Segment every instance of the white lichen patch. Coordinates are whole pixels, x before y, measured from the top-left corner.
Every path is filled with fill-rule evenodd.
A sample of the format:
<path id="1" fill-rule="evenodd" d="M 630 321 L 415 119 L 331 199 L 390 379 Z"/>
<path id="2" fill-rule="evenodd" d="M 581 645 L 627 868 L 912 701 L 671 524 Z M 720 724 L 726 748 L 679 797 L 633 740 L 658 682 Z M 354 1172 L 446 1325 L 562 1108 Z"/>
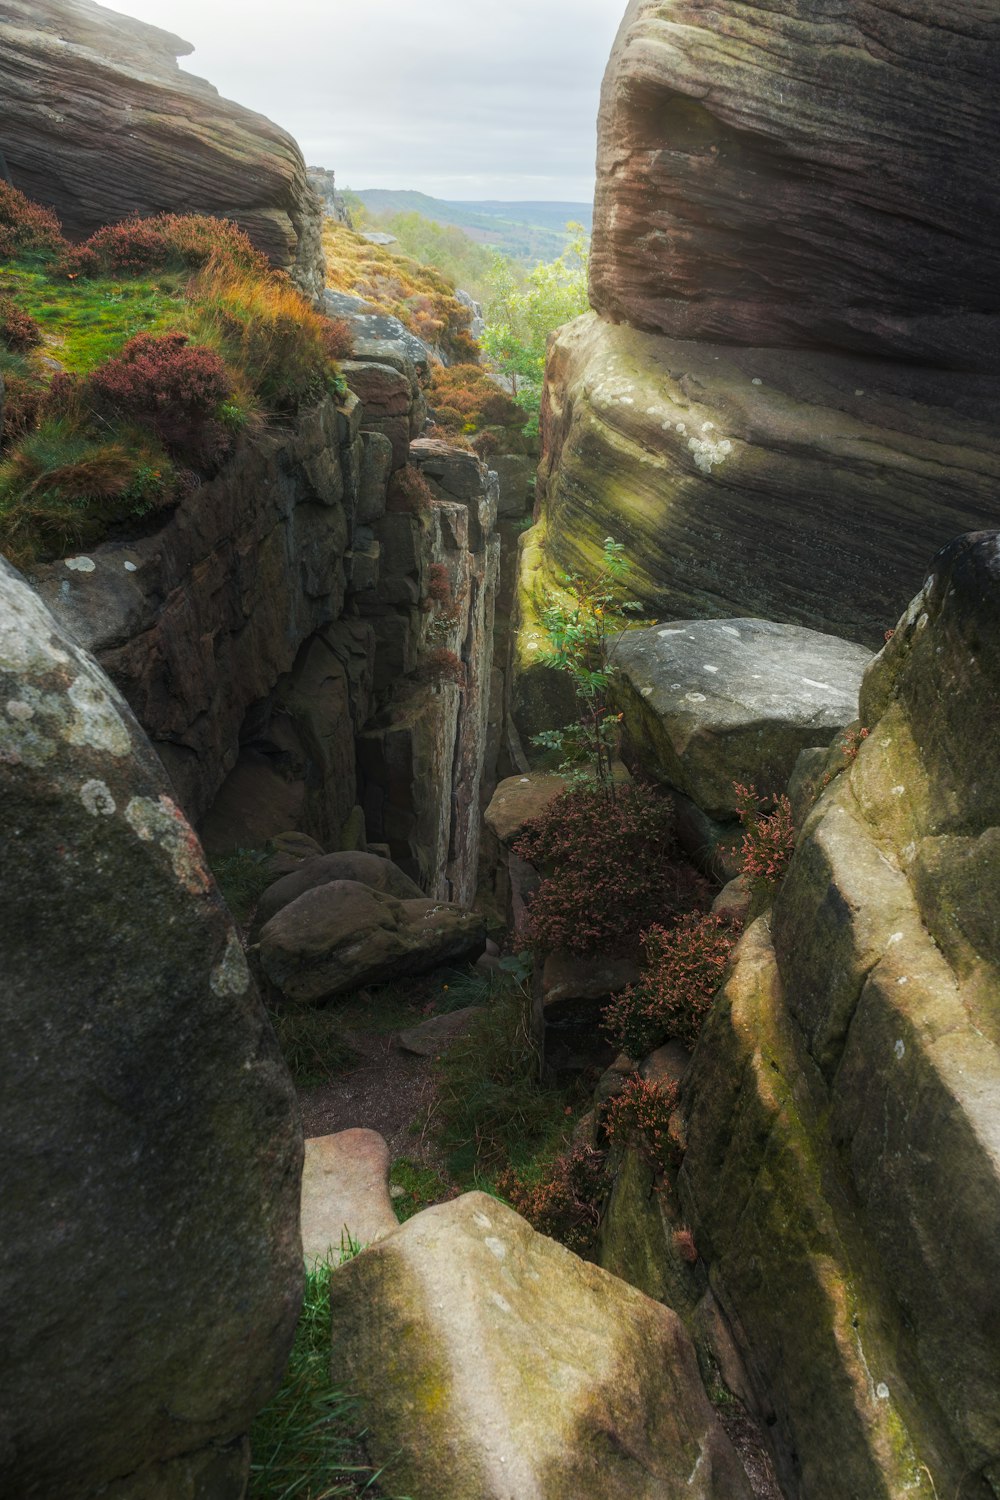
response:
<path id="1" fill-rule="evenodd" d="M 717 674 L 720 670 L 718 666 L 705 664 L 702 669 L 707 673 L 712 674 Z"/>
<path id="2" fill-rule="evenodd" d="M 5 706 L 5 711 L 9 717 L 18 722 L 26 722 L 34 717 L 35 709 L 28 703 L 15 699 L 10 699 Z"/>
<path id="3" fill-rule="evenodd" d="M 506 1257 L 507 1252 L 506 1247 L 502 1241 L 496 1237 L 487 1237 L 484 1241 L 485 1246 L 498 1261 L 503 1261 Z"/>
<path id="4" fill-rule="evenodd" d="M 92 559 L 86 556 L 78 556 L 65 559 L 65 566 L 69 570 L 87 574 L 92 573 L 96 570 L 96 565 Z"/>
<path id="5" fill-rule="evenodd" d="M 498 1292 L 494 1290 L 490 1293 L 490 1297 L 495 1306 L 501 1311 L 507 1314 L 511 1314 L 513 1310 L 510 1303 Z"/>
<path id="6" fill-rule="evenodd" d="M 84 783 L 80 791 L 80 799 L 87 812 L 92 816 L 112 816 L 116 811 L 116 802 L 110 790 L 102 780 L 92 779 Z"/>
<path id="7" fill-rule="evenodd" d="M 689 692 L 685 695 L 686 701 L 694 703 L 703 703 L 707 701 L 706 695 L 698 692 Z"/>
<path id="8" fill-rule="evenodd" d="M 144 797 L 133 797 L 125 809 L 126 820 L 141 840 L 158 844 L 169 856 L 175 875 L 185 889 L 192 895 L 204 895 L 210 890 L 212 882 L 197 838 L 181 811 L 168 796 L 162 793 L 158 800 Z"/>
<path id="9" fill-rule="evenodd" d="M 126 560 L 123 565 L 125 571 L 132 573 L 137 572 L 137 565 L 133 562 Z"/>
<path id="10" fill-rule="evenodd" d="M 250 974 L 241 944 L 235 932 L 230 932 L 225 952 L 221 961 L 212 971 L 210 977 L 210 988 L 217 997 L 227 999 L 238 998 L 246 993 L 250 985 Z"/>
<path id="11" fill-rule="evenodd" d="M 68 743 L 100 750 L 118 757 L 129 754 L 132 747 L 131 737 L 115 704 L 96 678 L 83 673 L 70 685 L 66 695 L 75 712 L 64 732 L 64 737 Z"/>
<path id="12" fill-rule="evenodd" d="M 694 458 L 695 465 L 702 473 L 711 474 L 714 467 L 723 464 L 733 450 L 732 442 L 727 439 L 715 439 L 710 435 L 714 430 L 714 424 L 710 422 L 702 424 L 702 437 L 691 436 L 688 440 L 688 448 Z"/>

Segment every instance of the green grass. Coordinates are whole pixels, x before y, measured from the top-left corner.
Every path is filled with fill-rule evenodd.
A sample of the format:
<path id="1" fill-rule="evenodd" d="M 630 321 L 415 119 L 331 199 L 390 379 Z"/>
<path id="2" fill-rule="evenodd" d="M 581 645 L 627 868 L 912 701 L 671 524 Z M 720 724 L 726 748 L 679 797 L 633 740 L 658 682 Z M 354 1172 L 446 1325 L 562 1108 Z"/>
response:
<path id="1" fill-rule="evenodd" d="M 329 1007 L 293 1006 L 269 1009 L 269 1015 L 281 1052 L 297 1087 L 306 1088 L 320 1086 L 353 1069 L 359 1060 L 358 1054 L 344 1035 L 344 1022 L 336 1002 Z"/>
<path id="2" fill-rule="evenodd" d="M 398 1158 L 390 1168 L 390 1186 L 403 1189 L 402 1195 L 393 1197 L 393 1207 L 398 1221 L 403 1223 L 426 1207 L 443 1201 L 454 1195 L 455 1185 L 434 1168 L 405 1158 Z"/>
<path id="3" fill-rule="evenodd" d="M 18 305 L 38 322 L 47 338 L 41 351 L 71 373 L 84 375 L 118 352 L 129 338 L 141 332 L 158 333 L 175 327 L 184 310 L 183 277 L 162 273 L 154 280 L 98 279 L 56 280 L 45 266 L 7 263 L 0 267 L 0 291 L 16 298 Z"/>
<path id="4" fill-rule="evenodd" d="M 249 925 L 261 895 L 276 878 L 267 868 L 267 862 L 274 851 L 269 847 L 254 849 L 239 847 L 226 854 L 209 857 L 209 865 L 221 893 L 236 921 L 244 927 Z"/>
<path id="5" fill-rule="evenodd" d="M 337 1497 L 381 1496 L 384 1492 L 375 1486 L 380 1476 L 365 1460 L 361 1444 L 364 1426 L 361 1408 L 348 1389 L 332 1378 L 329 1296 L 330 1266 L 321 1266 L 307 1273 L 303 1304 L 284 1383 L 272 1402 L 259 1414 L 251 1430 L 251 1500 L 332 1500 Z"/>

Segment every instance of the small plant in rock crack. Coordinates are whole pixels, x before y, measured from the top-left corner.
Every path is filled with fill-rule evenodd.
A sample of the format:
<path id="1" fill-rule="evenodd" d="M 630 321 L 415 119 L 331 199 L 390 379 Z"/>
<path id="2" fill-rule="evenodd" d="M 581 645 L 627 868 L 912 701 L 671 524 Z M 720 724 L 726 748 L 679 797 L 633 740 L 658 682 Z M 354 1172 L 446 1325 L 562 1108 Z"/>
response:
<path id="1" fill-rule="evenodd" d="M 669 929 L 657 924 L 641 934 L 648 965 L 637 983 L 627 986 L 605 1007 L 603 1025 L 607 1034 L 630 1058 L 642 1058 L 671 1038 L 693 1049 L 723 979 L 735 939 L 732 931 L 719 916 L 690 912 Z"/>
<path id="2" fill-rule="evenodd" d="M 557 1156 L 536 1181 L 509 1168 L 496 1179 L 495 1190 L 539 1232 L 557 1240 L 582 1257 L 593 1249 L 610 1186 L 606 1153 L 580 1143 Z"/>
<path id="3" fill-rule="evenodd" d="M 675 1082 L 668 1080 L 655 1081 L 645 1080 L 636 1074 L 628 1078 L 622 1092 L 609 1101 L 604 1120 L 605 1131 L 612 1146 L 623 1149 L 633 1142 L 637 1144 L 648 1163 L 657 1173 L 679 1165 L 682 1153 L 670 1133 L 670 1119 L 678 1104 L 679 1090 Z"/>
<path id="4" fill-rule="evenodd" d="M 772 892 L 781 880 L 794 849 L 794 829 L 791 806 L 788 797 L 784 794 L 772 800 L 760 797 L 754 787 L 734 783 L 738 814 L 743 828 L 743 837 L 740 853 L 742 860 L 742 871 L 752 891 Z"/>
<path id="5" fill-rule="evenodd" d="M 604 542 L 601 567 L 595 579 L 588 583 L 577 575 L 560 575 L 561 593 L 546 592 L 539 615 L 551 644 L 537 658 L 540 663 L 570 675 L 579 707 L 578 722 L 536 735 L 532 742 L 542 748 L 555 751 L 563 756 L 560 772 L 593 776 L 607 799 L 613 801 L 616 794 L 611 769 L 618 746 L 620 715 L 610 711 L 607 700 L 613 668 L 613 647 L 628 623 L 627 614 L 642 608 L 637 601 L 620 599 L 620 590 L 630 572 L 623 545 L 608 537 Z"/>

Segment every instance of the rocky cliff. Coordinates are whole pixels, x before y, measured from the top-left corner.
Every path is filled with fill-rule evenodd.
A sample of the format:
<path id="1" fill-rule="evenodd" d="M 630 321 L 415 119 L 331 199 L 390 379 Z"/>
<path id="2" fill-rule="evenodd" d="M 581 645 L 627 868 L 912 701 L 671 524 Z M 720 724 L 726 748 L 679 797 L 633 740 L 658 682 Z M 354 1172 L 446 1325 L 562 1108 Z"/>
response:
<path id="1" fill-rule="evenodd" d="M 320 210 L 295 140 L 268 119 L 220 97 L 214 86 L 178 68 L 176 59 L 193 51 L 190 43 L 87 0 L 1 0 L 0 11 L 0 73 L 5 101 L 0 146 L 15 187 L 55 210 L 70 237 L 85 237 L 100 227 L 133 214 L 204 213 L 236 220 L 277 267 L 287 268 L 306 291 L 317 295 L 324 285 Z"/>
<path id="2" fill-rule="evenodd" d="M 605 79 L 601 106 L 591 292 L 595 313 L 561 331 L 552 348 L 543 421 L 540 528 L 545 577 L 558 568 L 589 572 L 608 532 L 625 544 L 637 567 L 636 591 L 650 609 L 669 617 L 757 615 L 824 629 L 876 647 L 903 599 L 917 589 L 926 558 L 957 533 L 996 521 L 1000 457 L 995 420 L 1000 359 L 996 306 L 997 210 L 983 172 L 997 141 L 1000 22 L 979 0 L 956 0 L 934 7 L 853 1 L 846 6 L 663 4 L 634 0 L 626 12 Z"/>
<path id="3" fill-rule="evenodd" d="M 341 403 L 328 399 L 302 415 L 294 428 L 246 441 L 220 476 L 188 494 L 165 526 L 142 538 L 115 541 L 37 569 L 32 580 L 58 617 L 108 672 L 150 736 L 171 776 L 179 801 L 213 850 L 258 846 L 282 831 L 301 828 L 329 849 L 384 844 L 430 895 L 470 902 L 475 889 L 479 833 L 479 790 L 491 711 L 492 625 L 498 566 L 496 479 L 471 452 L 413 440 L 424 424 L 424 399 L 408 336 L 364 343 L 343 369 L 351 390 Z"/>

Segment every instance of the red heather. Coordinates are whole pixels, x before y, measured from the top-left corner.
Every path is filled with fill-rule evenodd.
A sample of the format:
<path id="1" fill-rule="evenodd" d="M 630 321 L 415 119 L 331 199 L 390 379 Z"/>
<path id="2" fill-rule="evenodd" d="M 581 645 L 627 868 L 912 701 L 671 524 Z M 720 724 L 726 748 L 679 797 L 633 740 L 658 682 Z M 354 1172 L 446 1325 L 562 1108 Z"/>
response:
<path id="1" fill-rule="evenodd" d="M 634 1075 L 627 1080 L 623 1091 L 609 1101 L 604 1124 L 612 1145 L 623 1149 L 634 1141 L 638 1145 L 650 1166 L 658 1172 L 679 1164 L 680 1152 L 669 1131 L 670 1119 L 677 1106 L 679 1092 L 677 1084 L 666 1080 L 656 1083 Z"/>
<path id="2" fill-rule="evenodd" d="M 690 912 L 669 929 L 657 924 L 642 934 L 648 966 L 638 982 L 625 988 L 604 1010 L 604 1029 L 612 1040 L 628 1055 L 638 1060 L 672 1038 L 693 1049 L 724 976 L 736 938 L 721 917 Z"/>
<path id="3" fill-rule="evenodd" d="M 772 891 L 783 875 L 794 849 L 794 830 L 791 806 L 786 795 L 776 798 L 771 812 L 762 811 L 762 803 L 766 804 L 754 787 L 734 783 L 738 812 L 743 828 L 743 840 L 741 849 L 742 871 L 752 888 Z"/>
<path id="4" fill-rule="evenodd" d="M 579 1143 L 556 1158 L 539 1182 L 529 1184 L 513 1170 L 508 1170 L 497 1180 L 497 1189 L 536 1230 L 558 1240 L 576 1253 L 584 1254 L 592 1248 L 601 1220 L 603 1205 L 609 1186 L 605 1153 Z"/>

